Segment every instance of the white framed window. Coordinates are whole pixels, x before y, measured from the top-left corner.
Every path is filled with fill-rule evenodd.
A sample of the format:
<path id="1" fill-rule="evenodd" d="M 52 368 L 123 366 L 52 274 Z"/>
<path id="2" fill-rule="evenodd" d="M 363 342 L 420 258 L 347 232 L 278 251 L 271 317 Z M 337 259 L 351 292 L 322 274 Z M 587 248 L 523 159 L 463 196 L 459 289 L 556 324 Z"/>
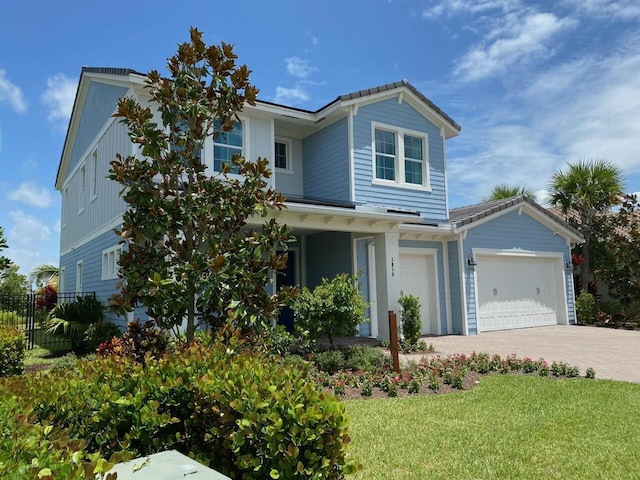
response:
<path id="1" fill-rule="evenodd" d="M 279 137 L 275 137 L 274 148 L 274 162 L 273 162 L 275 169 L 284 173 L 293 173 L 291 161 L 292 147 L 292 143 L 290 139 Z"/>
<path id="2" fill-rule="evenodd" d="M 213 170 L 217 172 L 221 171 L 222 164 L 230 164 L 234 154 L 243 154 L 244 146 L 244 137 L 245 133 L 244 122 L 240 120 L 235 122 L 233 129 L 229 132 L 220 132 L 217 137 L 213 139 Z M 232 168 L 231 173 L 238 173 L 236 167 Z M 219 129 L 219 124 L 217 121 L 215 128 Z"/>
<path id="3" fill-rule="evenodd" d="M 101 280 L 107 280 L 114 279 L 118 278 L 119 266 L 118 261 L 122 252 L 122 246 L 118 246 L 103 250 L 102 255 L 102 269 Z"/>
<path id="4" fill-rule="evenodd" d="M 388 185 L 411 189 L 430 190 L 428 159 L 428 136 L 424 133 L 372 122 L 372 163 L 373 177 L 371 181 L 375 184 Z"/>
<path id="5" fill-rule="evenodd" d="M 75 290 L 78 294 L 79 293 L 83 291 L 83 261 L 79 260 L 76 265 L 76 277 Z"/>
<path id="6" fill-rule="evenodd" d="M 85 209 L 85 205 L 86 183 L 86 164 L 83 164 L 80 169 L 79 173 L 80 177 L 79 194 L 79 214 L 83 213 Z"/>
<path id="7" fill-rule="evenodd" d="M 98 150 L 93 150 L 91 158 L 91 182 L 90 189 L 91 187 L 90 196 L 90 202 L 94 201 L 97 197 L 98 172 Z"/>

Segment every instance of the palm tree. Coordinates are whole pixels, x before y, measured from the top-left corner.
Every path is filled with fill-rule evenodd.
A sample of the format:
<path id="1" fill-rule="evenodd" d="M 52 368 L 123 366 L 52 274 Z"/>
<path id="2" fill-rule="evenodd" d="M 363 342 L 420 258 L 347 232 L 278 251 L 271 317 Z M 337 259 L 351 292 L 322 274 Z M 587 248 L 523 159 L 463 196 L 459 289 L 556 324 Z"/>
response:
<path id="1" fill-rule="evenodd" d="M 57 290 L 59 275 L 59 270 L 56 266 L 49 264 L 42 264 L 35 267 L 34 268 L 29 275 L 29 281 L 36 284 L 39 287 L 46 285 L 50 285 L 56 287 Z"/>
<path id="2" fill-rule="evenodd" d="M 517 186 L 510 186 L 506 184 L 497 184 L 493 189 L 490 194 L 483 199 L 484 202 L 499 200 L 505 199 L 522 195 L 524 195 L 534 200 L 536 199 L 536 195 L 534 191 L 529 187 Z"/>
<path id="3" fill-rule="evenodd" d="M 558 171 L 553 175 L 549 184 L 549 202 L 553 205 L 560 208 L 565 215 L 570 211 L 575 212 L 577 217 L 577 225 L 585 239 L 582 249 L 582 255 L 584 259 L 580 285 L 581 291 L 586 292 L 588 288 L 588 276 L 591 272 L 590 267 L 590 251 L 592 227 L 598 215 L 608 211 L 616 202 L 623 189 L 623 182 L 621 170 L 610 162 L 603 159 L 595 159 L 593 160 L 581 160 L 574 164 L 569 164 L 566 171 Z"/>

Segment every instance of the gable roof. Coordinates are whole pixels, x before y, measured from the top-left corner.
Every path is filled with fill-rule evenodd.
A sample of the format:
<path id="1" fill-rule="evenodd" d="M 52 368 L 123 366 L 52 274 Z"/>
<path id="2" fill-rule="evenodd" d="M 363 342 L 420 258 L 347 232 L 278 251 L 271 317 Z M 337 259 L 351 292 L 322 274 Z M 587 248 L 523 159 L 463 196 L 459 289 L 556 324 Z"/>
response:
<path id="1" fill-rule="evenodd" d="M 569 238 L 576 242 L 582 242 L 584 239 L 579 231 L 556 215 L 543 207 L 525 195 L 519 195 L 519 196 L 475 204 L 452 209 L 450 211 L 450 221 L 457 229 L 464 228 L 472 228 L 484 218 L 491 217 L 516 208 L 527 208 L 530 214 L 547 224 L 556 226 L 558 229 L 563 231 L 565 237 Z"/>

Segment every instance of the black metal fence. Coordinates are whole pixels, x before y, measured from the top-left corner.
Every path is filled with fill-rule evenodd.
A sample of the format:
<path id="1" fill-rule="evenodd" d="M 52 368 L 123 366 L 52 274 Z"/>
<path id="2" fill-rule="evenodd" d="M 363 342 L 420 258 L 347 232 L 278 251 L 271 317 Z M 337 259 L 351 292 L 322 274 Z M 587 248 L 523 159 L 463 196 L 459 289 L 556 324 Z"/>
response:
<path id="1" fill-rule="evenodd" d="M 50 312 L 56 304 L 72 302 L 79 296 L 95 296 L 95 292 L 82 292 L 64 293 L 46 292 L 20 295 L 12 295 L 0 294 L 0 325 L 11 325 L 21 328 L 25 333 L 28 349 L 39 347 L 60 350 L 71 347 L 69 340 L 64 337 L 52 335 L 46 332 L 47 327 L 46 323 Z"/>

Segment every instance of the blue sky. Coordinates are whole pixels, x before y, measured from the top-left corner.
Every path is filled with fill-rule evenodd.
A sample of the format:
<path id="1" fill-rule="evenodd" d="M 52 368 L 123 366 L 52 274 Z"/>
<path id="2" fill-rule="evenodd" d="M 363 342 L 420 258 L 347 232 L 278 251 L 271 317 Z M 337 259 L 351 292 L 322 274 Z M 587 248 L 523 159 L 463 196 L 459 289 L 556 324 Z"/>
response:
<path id="1" fill-rule="evenodd" d="M 516 0 L 420 0 L 230 1 L 78 2 L 25 1 L 0 3 L 0 219 L 10 246 L 5 254 L 18 263 L 25 274 L 40 263 L 58 263 L 60 212 L 60 194 L 53 187 L 81 66 L 129 67 L 143 72 L 162 69 L 178 43 L 187 40 L 189 25 L 203 30 L 207 43 L 234 43 L 239 59 L 253 70 L 252 81 L 260 90 L 262 99 L 314 110 L 342 94 L 406 78 L 462 126 L 461 135 L 447 143 L 451 207 L 478 202 L 497 183 L 524 185 L 542 193 L 553 172 L 579 159 L 606 158 L 623 169 L 628 192 L 640 191 L 640 0 L 558 0 L 537 2 Z"/>

